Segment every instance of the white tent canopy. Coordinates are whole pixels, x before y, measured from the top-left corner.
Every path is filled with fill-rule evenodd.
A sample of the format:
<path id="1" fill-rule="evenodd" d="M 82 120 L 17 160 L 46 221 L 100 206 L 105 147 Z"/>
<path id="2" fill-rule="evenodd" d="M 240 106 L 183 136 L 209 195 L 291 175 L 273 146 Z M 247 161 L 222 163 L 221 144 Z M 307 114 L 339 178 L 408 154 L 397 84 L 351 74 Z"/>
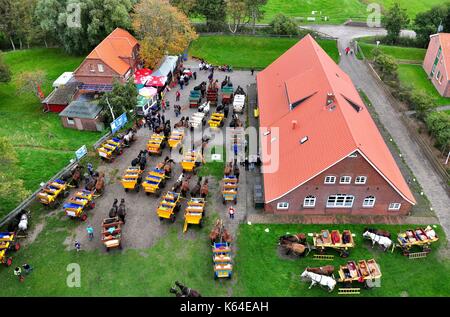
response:
<path id="1" fill-rule="evenodd" d="M 73 72 L 65 72 L 57 78 L 53 83 L 53 87 L 56 88 L 57 88 L 60 86 L 67 84 L 73 77 Z"/>

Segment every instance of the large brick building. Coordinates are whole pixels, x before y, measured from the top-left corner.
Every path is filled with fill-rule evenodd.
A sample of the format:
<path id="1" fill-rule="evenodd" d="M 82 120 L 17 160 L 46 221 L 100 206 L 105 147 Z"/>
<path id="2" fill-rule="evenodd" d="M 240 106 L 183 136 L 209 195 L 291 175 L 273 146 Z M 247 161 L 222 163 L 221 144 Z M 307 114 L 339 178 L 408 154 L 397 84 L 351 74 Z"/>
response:
<path id="1" fill-rule="evenodd" d="M 450 97 L 450 75 L 449 71 L 450 63 L 450 33 L 439 33 L 430 36 L 430 40 L 426 55 L 424 60 L 423 67 L 429 78 L 441 96 Z"/>
<path id="2" fill-rule="evenodd" d="M 78 68 L 74 71 L 74 76 L 77 81 L 85 85 L 111 85 L 116 78 L 118 80 L 124 84 L 134 73 L 137 69 L 141 68 L 141 63 L 139 57 L 139 43 L 130 33 L 120 28 L 116 28 L 113 32 L 106 37 L 86 58 Z"/>
<path id="3" fill-rule="evenodd" d="M 334 214 L 339 213 L 359 215 L 408 214 L 416 201 L 375 124 L 348 75 L 329 57 L 309 34 L 257 75 L 258 103 L 260 112 L 261 148 L 265 210 L 271 213 L 322 214 Z"/>

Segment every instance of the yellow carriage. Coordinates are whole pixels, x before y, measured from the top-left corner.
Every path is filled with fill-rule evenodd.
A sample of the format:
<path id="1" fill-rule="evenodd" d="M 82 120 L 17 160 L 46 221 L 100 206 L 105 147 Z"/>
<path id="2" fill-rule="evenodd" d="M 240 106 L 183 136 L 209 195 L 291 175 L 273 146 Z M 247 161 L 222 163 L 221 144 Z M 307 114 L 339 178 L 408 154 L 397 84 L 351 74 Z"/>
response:
<path id="1" fill-rule="evenodd" d="M 418 228 L 414 230 L 411 229 L 397 235 L 397 239 L 398 243 L 396 246 L 401 248 L 405 256 L 410 256 L 412 247 L 417 247 L 422 248 L 422 252 L 428 253 L 431 252 L 431 244 L 439 240 L 439 239 L 435 231 L 430 225 L 425 228 Z"/>
<path id="2" fill-rule="evenodd" d="M 180 207 L 180 193 L 171 192 L 167 192 L 164 196 L 157 210 L 157 214 L 161 222 L 165 219 L 169 220 L 173 223 L 176 219 L 175 213 L 179 211 Z"/>
<path id="3" fill-rule="evenodd" d="M 150 171 L 145 179 L 142 183 L 142 186 L 147 195 L 154 194 L 158 194 L 160 189 L 165 186 L 165 181 L 166 177 L 165 172 L 163 169 L 154 168 L 154 169 Z"/>
<path id="4" fill-rule="evenodd" d="M 322 255 L 325 251 L 325 249 L 330 248 L 338 250 L 340 254 L 340 256 L 344 258 L 349 256 L 350 249 L 355 247 L 353 236 L 350 230 L 343 230 L 342 235 L 339 230 L 331 230 L 331 234 L 329 230 L 323 230 L 319 233 L 313 233 L 313 240 L 314 246 Z"/>
<path id="5" fill-rule="evenodd" d="M 130 190 L 134 190 L 139 191 L 140 187 L 139 185 L 141 182 L 141 174 L 144 172 L 138 167 L 128 167 L 125 173 L 125 174 L 122 178 L 121 183 L 124 188 L 125 192 L 127 192 Z"/>
<path id="6" fill-rule="evenodd" d="M 211 128 L 215 128 L 222 127 L 224 124 L 224 114 L 222 113 L 212 113 L 212 114 L 208 122 L 208 123 Z"/>
<path id="7" fill-rule="evenodd" d="M 101 241 L 105 246 L 107 252 L 111 249 L 116 248 L 122 249 L 122 243 L 121 245 L 122 236 L 122 232 L 121 225 L 123 224 L 118 217 L 113 218 L 108 218 L 103 220 L 102 225 L 102 234 Z"/>
<path id="8" fill-rule="evenodd" d="M 365 288 L 372 288 L 375 284 L 376 280 L 379 280 L 382 276 L 380 268 L 375 259 L 369 259 L 371 260 L 349 261 L 344 265 L 340 266 L 338 274 L 340 275 L 337 281 L 341 283 L 345 283 L 347 287 L 351 287 L 353 282 L 363 283 Z"/>
<path id="9" fill-rule="evenodd" d="M 86 211 L 87 208 L 91 209 L 95 208 L 95 202 L 93 201 L 96 196 L 95 196 L 93 191 L 83 190 L 79 190 L 63 205 L 63 209 L 68 217 L 73 218 L 80 218 L 83 222 L 88 218 Z"/>
<path id="10" fill-rule="evenodd" d="M 162 150 L 164 149 L 165 145 L 165 136 L 163 135 L 157 134 L 153 134 L 147 144 L 147 150 L 149 154 L 152 154 L 161 156 L 162 154 Z"/>
<path id="11" fill-rule="evenodd" d="M 238 181 L 236 177 L 237 176 L 225 176 L 223 180 L 223 187 L 222 192 L 223 200 L 223 204 L 226 204 L 227 201 L 231 201 L 235 204 L 237 203 L 238 185 Z"/>
<path id="12" fill-rule="evenodd" d="M 199 165 L 201 161 L 201 155 L 199 152 L 193 151 L 189 151 L 185 153 L 182 161 L 181 164 L 182 167 L 184 172 L 194 172 L 195 167 Z"/>
<path id="13" fill-rule="evenodd" d="M 98 149 L 99 156 L 104 160 L 106 160 L 112 162 L 116 156 L 121 154 L 122 150 L 121 142 L 119 138 L 112 138 L 101 145 Z"/>
<path id="14" fill-rule="evenodd" d="M 180 129 L 176 129 L 171 132 L 171 133 L 168 140 L 168 145 L 169 143 L 170 148 L 174 148 L 178 146 L 182 141 L 184 137 L 184 131 Z"/>
<path id="15" fill-rule="evenodd" d="M 205 199 L 203 198 L 191 198 L 185 211 L 184 218 L 185 216 L 185 224 L 184 222 L 183 232 L 186 232 L 189 224 L 195 224 L 200 226 L 200 229 L 203 225 L 203 218 L 205 215 Z"/>
<path id="16" fill-rule="evenodd" d="M 12 257 L 9 257 L 8 255 L 10 251 L 18 251 L 20 248 L 20 243 L 15 241 L 16 239 L 16 234 L 13 232 L 0 232 L 0 263 L 1 263 L 8 267 L 11 266 L 12 262 Z"/>
<path id="17" fill-rule="evenodd" d="M 37 198 L 43 205 L 51 207 L 55 207 L 61 202 L 57 199 L 61 197 L 61 196 L 65 197 L 68 193 L 68 187 L 69 187 L 68 183 L 63 181 L 59 179 L 57 179 L 51 182 L 50 182 L 37 194 Z"/>

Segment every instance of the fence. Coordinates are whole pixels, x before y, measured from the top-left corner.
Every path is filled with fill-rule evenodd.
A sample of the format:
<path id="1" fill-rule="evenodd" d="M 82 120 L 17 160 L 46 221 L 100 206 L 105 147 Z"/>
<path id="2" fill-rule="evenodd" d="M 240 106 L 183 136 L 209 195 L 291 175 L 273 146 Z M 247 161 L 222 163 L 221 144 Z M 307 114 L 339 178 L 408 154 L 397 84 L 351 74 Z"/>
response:
<path id="1" fill-rule="evenodd" d="M 18 214 L 24 209 L 28 208 L 32 203 L 36 201 L 36 195 L 44 188 L 42 186 L 34 192 L 27 198 L 18 205 L 18 206 L 2 219 L 0 221 L 0 228 L 9 223 Z M 59 178 L 63 175 L 69 172 L 74 168 L 78 161 L 74 160 L 74 161 L 70 163 L 55 175 L 48 181 L 52 181 Z M 111 132 L 109 132 L 103 136 L 92 146 L 95 151 L 105 140 L 111 136 Z M 75 156 L 75 151 L 74 154 Z"/>
<path id="2" fill-rule="evenodd" d="M 399 117 L 413 139 L 418 145 L 421 150 L 443 181 L 445 186 L 450 182 L 450 176 L 446 169 L 433 152 L 433 150 L 430 146 L 418 133 L 416 129 L 412 124 L 410 120 L 406 115 L 399 103 L 392 94 L 390 90 L 386 86 L 378 74 L 369 62 L 364 57 L 364 63 L 370 70 L 371 75 L 375 78 L 375 80 L 380 88 L 385 91 L 388 98 L 390 102 L 398 113 Z"/>

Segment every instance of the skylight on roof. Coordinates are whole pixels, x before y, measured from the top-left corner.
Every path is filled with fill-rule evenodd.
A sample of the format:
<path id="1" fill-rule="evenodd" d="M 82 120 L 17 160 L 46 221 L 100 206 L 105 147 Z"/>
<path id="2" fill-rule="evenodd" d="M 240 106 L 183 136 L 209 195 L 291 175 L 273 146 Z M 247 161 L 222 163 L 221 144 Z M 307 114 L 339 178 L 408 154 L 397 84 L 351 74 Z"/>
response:
<path id="1" fill-rule="evenodd" d="M 347 102 L 351 105 L 356 112 L 361 112 L 359 111 L 363 110 L 363 107 L 353 102 L 349 99 L 342 95 Z"/>
<path id="2" fill-rule="evenodd" d="M 300 141 L 300 144 L 303 144 L 309 140 L 308 136 L 303 137 Z"/>

